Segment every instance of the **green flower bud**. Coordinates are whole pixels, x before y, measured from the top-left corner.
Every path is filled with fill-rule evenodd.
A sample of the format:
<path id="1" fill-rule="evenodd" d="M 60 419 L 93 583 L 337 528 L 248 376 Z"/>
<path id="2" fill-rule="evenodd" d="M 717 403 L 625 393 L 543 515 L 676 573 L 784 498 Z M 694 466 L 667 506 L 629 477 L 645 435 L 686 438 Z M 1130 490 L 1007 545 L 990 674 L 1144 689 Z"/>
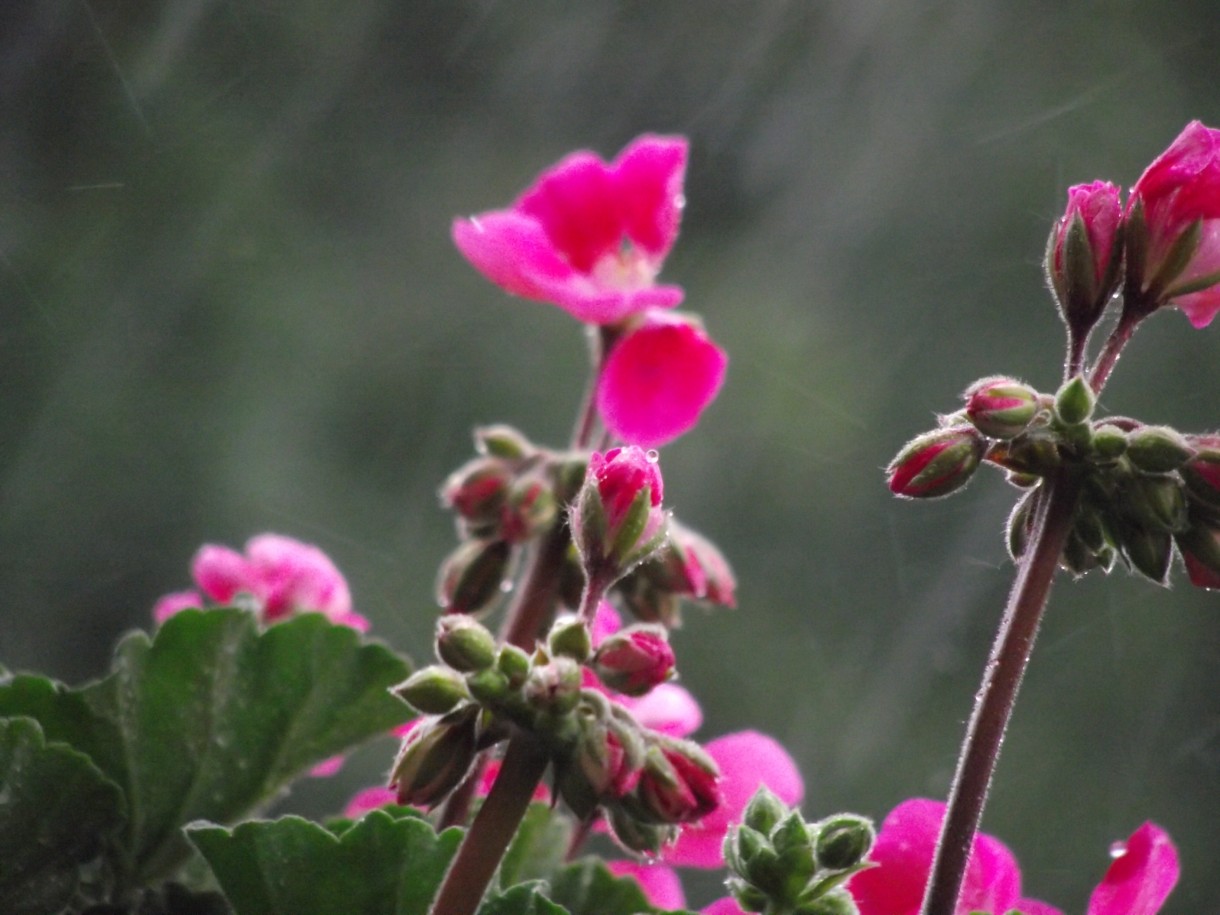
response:
<path id="1" fill-rule="evenodd" d="M 469 698 L 464 679 L 452 669 L 435 665 L 418 671 L 402 683 L 394 687 L 390 691 L 422 714 L 443 714 L 452 710 L 461 702 Z"/>
<path id="2" fill-rule="evenodd" d="M 1128 446 L 1127 434 L 1117 427 L 1106 423 L 1100 423 L 1094 427 L 1092 441 L 1092 449 L 1095 460 L 1100 463 L 1110 463 L 1117 460 L 1125 454 Z"/>
<path id="3" fill-rule="evenodd" d="M 548 482 L 538 473 L 527 475 L 513 481 L 507 492 L 498 533 L 507 541 L 518 544 L 526 542 L 547 529 L 555 520 L 557 513 L 556 500 Z"/>
<path id="4" fill-rule="evenodd" d="M 490 667 L 496 662 L 497 646 L 494 636 L 484 627 L 471 617 L 458 613 L 449 613 L 438 618 L 436 641 L 436 654 L 442 661 L 455 670 L 463 672 L 479 671 Z"/>
<path id="5" fill-rule="evenodd" d="M 743 823 L 764 835 L 769 835 L 771 831 L 789 812 L 789 808 L 769 789 L 764 785 L 760 785 L 743 812 Z"/>
<path id="6" fill-rule="evenodd" d="M 622 804 L 608 804 L 605 810 L 613 838 L 628 851 L 648 855 L 656 855 L 677 836 L 677 829 L 673 825 L 648 822 L 638 818 Z"/>
<path id="7" fill-rule="evenodd" d="M 774 894 L 783 901 L 794 901 L 808 884 L 819 867 L 814 848 L 814 837 L 798 811 L 793 811 L 778 824 L 769 836 L 778 856 L 778 869 L 779 883 Z"/>
<path id="8" fill-rule="evenodd" d="M 976 382 L 965 392 L 966 406 L 965 411 L 971 423 L 983 434 L 993 438 L 1010 439 L 1018 435 L 1028 427 L 1040 409 L 1039 395 L 1033 388 L 1013 379 L 1002 377 L 991 377 Z"/>
<path id="9" fill-rule="evenodd" d="M 1034 489 L 1029 491 L 1018 500 L 1009 515 L 1006 528 L 1006 540 L 1010 557 L 1015 561 L 1019 560 L 1024 553 L 1033 529 L 1034 511 L 1041 497 L 1041 489 Z"/>
<path id="10" fill-rule="evenodd" d="M 468 692 L 481 705 L 491 708 L 502 708 L 516 693 L 505 674 L 495 666 L 468 674 L 465 678 Z"/>
<path id="11" fill-rule="evenodd" d="M 536 453 L 537 449 L 522 433 L 510 426 L 501 424 L 477 428 L 474 432 L 476 450 L 481 454 L 503 459 L 516 460 L 527 458 Z"/>
<path id="12" fill-rule="evenodd" d="M 1056 394 L 1055 403 L 1055 414 L 1062 423 L 1069 426 L 1082 424 L 1089 419 L 1095 406 L 1095 396 L 1087 382 L 1082 376 L 1077 375 L 1065 383 Z"/>
<path id="13" fill-rule="evenodd" d="M 441 718 L 420 720 L 405 737 L 394 763 L 389 784 L 396 789 L 398 804 L 426 807 L 438 805 L 464 779 L 476 757 L 478 707 L 468 706 Z"/>
<path id="14" fill-rule="evenodd" d="M 474 540 L 463 542 L 441 565 L 436 588 L 437 603 L 450 614 L 468 614 L 486 610 L 503 592 L 502 587 L 511 554 L 511 545 L 502 540 Z"/>
<path id="15" fill-rule="evenodd" d="M 497 669 L 504 674 L 511 688 L 518 689 L 522 686 L 527 678 L 532 666 L 529 655 L 520 647 L 510 644 L 506 644 L 500 647 L 496 663 Z"/>
<path id="16" fill-rule="evenodd" d="M 824 869 L 838 871 L 854 868 L 867 857 L 877 837 L 872 822 L 867 818 L 851 814 L 840 814 L 823 820 L 816 826 L 817 836 L 815 847 L 818 864 Z"/>
<path id="17" fill-rule="evenodd" d="M 1143 528 L 1133 524 L 1123 524 L 1118 533 L 1123 555 L 1132 569 L 1142 574 L 1154 582 L 1163 586 L 1167 585 L 1168 574 L 1173 554 L 1173 543 L 1172 536 L 1168 531 Z"/>
<path id="18" fill-rule="evenodd" d="M 770 902 L 768 895 L 745 880 L 732 877 L 725 881 L 726 887 L 741 909 L 746 912 L 760 913 L 766 911 Z"/>
<path id="19" fill-rule="evenodd" d="M 543 664 L 534 666 L 521 690 L 527 704 L 537 712 L 552 715 L 563 715 L 575 709 L 580 698 L 582 677 L 580 665 L 570 657 L 558 656 Z"/>
<path id="20" fill-rule="evenodd" d="M 1174 429 L 1164 426 L 1145 426 L 1131 432 L 1128 436 L 1127 456 L 1135 467 L 1147 473 L 1162 474 L 1176 470 L 1193 455 L 1194 450 L 1183 436 Z"/>
<path id="21" fill-rule="evenodd" d="M 1184 529 L 1187 523 L 1187 501 L 1181 484 L 1176 478 L 1165 476 L 1138 476 L 1131 479 L 1122 491 L 1121 504 L 1123 514 L 1140 526 L 1172 532 Z"/>
<path id="22" fill-rule="evenodd" d="M 553 655 L 563 655 L 582 663 L 587 660 L 592 650 L 591 636 L 588 627 L 581 617 L 570 613 L 557 618 L 547 637 L 548 650 Z"/>
<path id="23" fill-rule="evenodd" d="M 1058 439 L 1045 429 L 1035 428 L 1007 442 L 1000 443 L 992 447 L 987 454 L 988 460 L 1012 472 L 1040 476 L 1046 476 L 1057 468 L 1061 462 Z"/>

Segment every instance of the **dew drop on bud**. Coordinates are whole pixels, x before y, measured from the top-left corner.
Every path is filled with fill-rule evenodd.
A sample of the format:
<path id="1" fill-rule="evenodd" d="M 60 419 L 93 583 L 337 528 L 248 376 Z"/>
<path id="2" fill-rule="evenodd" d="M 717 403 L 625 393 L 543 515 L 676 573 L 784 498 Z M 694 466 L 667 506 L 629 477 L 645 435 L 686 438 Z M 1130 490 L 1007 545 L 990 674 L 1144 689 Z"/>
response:
<path id="1" fill-rule="evenodd" d="M 507 594 L 513 590 L 514 584 L 513 580 L 506 578 L 501 581 L 499 585 L 499 589 L 502 593 Z"/>
<path id="2" fill-rule="evenodd" d="M 1112 859 L 1117 859 L 1123 857 L 1127 852 L 1127 844 L 1122 841 L 1116 841 L 1109 847 L 1109 854 Z"/>
<path id="3" fill-rule="evenodd" d="M 657 463 L 659 460 L 659 452 L 655 449 L 649 449 L 646 453 L 646 459 L 651 463 Z"/>

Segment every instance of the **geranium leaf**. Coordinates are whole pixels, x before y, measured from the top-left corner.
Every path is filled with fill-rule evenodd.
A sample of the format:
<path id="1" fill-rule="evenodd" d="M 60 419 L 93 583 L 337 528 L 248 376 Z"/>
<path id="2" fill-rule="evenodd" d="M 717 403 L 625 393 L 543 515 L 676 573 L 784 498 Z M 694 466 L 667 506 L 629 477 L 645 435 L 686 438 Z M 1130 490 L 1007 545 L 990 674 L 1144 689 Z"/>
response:
<path id="1" fill-rule="evenodd" d="M 530 805 L 501 863 L 499 871 L 499 886 L 508 887 L 539 879 L 549 879 L 563 864 L 570 846 L 574 827 L 572 818 L 559 812 L 549 804 L 536 802 Z"/>
<path id="2" fill-rule="evenodd" d="M 123 800 L 120 789 L 101 772 L 87 756 L 63 744 L 47 743 L 38 722 L 28 717 L 0 718 L 0 911 L 14 914 L 59 912 L 74 895 L 80 882 L 81 868 L 98 857 L 106 840 L 123 822 Z"/>
<path id="3" fill-rule="evenodd" d="M 287 783 L 313 765 L 386 731 L 410 717 L 410 710 L 386 691 L 409 674 L 409 664 L 382 645 L 363 643 L 356 631 L 311 613 L 260 630 L 253 615 L 240 609 L 180 612 L 165 622 L 152 639 L 137 631 L 119 645 L 109 677 L 78 690 L 23 676 L 0 686 L 0 714 L 24 714 L 38 719 L 49 739 L 67 742 L 86 754 L 126 792 L 130 811 L 123 843 L 131 876 L 139 883 L 171 872 L 189 850 L 179 834 L 183 824 L 198 819 L 230 823 L 274 797 Z"/>
<path id="4" fill-rule="evenodd" d="M 425 915 L 461 839 L 460 829 L 447 830 L 438 836 L 427 822 L 415 816 L 396 817 L 388 810 L 374 810 L 352 824 L 338 836 L 318 824 L 298 817 L 286 817 L 272 821 L 251 821 L 231 829 L 200 823 L 187 827 L 188 836 L 209 863 L 220 886 L 237 915 L 386 915 Z"/>
<path id="5" fill-rule="evenodd" d="M 548 897 L 574 915 L 618 915 L 625 912 L 639 913 L 658 911 L 648 901 L 638 883 L 629 877 L 617 877 L 608 870 L 602 860 L 592 857 L 586 857 L 563 868 L 553 879 Z"/>
<path id="6" fill-rule="evenodd" d="M 478 910 L 478 915 L 570 915 L 566 910 L 543 894 L 544 885 L 540 882 L 534 882 L 513 887 L 505 893 L 493 896 L 485 900 Z"/>

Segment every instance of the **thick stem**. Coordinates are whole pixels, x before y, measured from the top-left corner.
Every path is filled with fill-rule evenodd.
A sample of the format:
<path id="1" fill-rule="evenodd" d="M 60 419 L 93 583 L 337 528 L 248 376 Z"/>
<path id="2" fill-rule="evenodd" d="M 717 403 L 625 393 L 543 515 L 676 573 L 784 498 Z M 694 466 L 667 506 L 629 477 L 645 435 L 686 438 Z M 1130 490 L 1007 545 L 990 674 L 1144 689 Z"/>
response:
<path id="1" fill-rule="evenodd" d="M 962 748 L 922 909 L 922 915 L 954 915 L 967 863 L 1004 736 L 1027 664 L 1079 497 L 1079 480 L 1068 471 L 1046 481 L 1049 490 L 1037 531 L 1018 570 L 999 631 L 988 662 Z"/>
<path id="2" fill-rule="evenodd" d="M 498 866 L 528 807 L 534 792 L 546 769 L 549 757 L 544 747 L 531 735 L 522 733 L 511 739 L 495 783 L 466 835 L 447 873 L 431 910 L 431 915 L 474 915 Z"/>

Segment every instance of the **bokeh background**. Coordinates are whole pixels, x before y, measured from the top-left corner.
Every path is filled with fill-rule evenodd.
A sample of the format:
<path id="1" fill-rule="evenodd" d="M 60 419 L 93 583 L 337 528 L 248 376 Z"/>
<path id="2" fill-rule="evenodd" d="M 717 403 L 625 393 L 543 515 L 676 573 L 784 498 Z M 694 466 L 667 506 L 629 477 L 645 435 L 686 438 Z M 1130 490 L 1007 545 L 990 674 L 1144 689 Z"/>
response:
<path id="1" fill-rule="evenodd" d="M 663 451 L 670 504 L 724 547 L 740 577 L 740 610 L 688 614 L 677 640 L 684 680 L 707 710 L 703 737 L 753 726 L 779 737 L 801 761 L 811 817 L 849 808 L 880 817 L 906 796 L 944 796 L 980 669 L 1012 574 L 1000 533 L 1014 493 L 987 471 L 961 496 L 925 505 L 890 499 L 880 469 L 975 377 L 1005 371 L 1050 389 L 1059 381 L 1063 333 L 1039 272 L 1044 240 L 1068 184 L 1103 177 L 1128 185 L 1192 117 L 1220 124 L 1220 21 L 1209 2 L 823 1 L 569 3 L 444 0 L 8 0 L 0 24 L 0 662 L 77 682 L 103 672 L 115 637 L 148 621 L 155 597 L 188 584 L 188 559 L 203 541 L 237 544 L 266 529 L 318 543 L 338 562 L 377 634 L 420 657 L 432 628 L 434 567 L 454 542 L 450 520 L 437 508 L 437 483 L 469 455 L 471 425 L 506 420 L 541 442 L 565 441 L 584 380 L 581 329 L 557 308 L 510 299 L 469 269 L 448 242 L 451 217 L 506 204 L 544 167 L 576 147 L 611 156 L 641 131 L 685 133 L 692 143 L 683 234 L 664 271 L 732 357 L 727 386 L 696 431 Z M 1193 590 L 1180 573 L 1168 592 L 1123 574 L 1057 584 L 984 823 L 1019 853 L 1029 894 L 1081 913 L 1113 841 L 1153 817 L 1179 840 L 1185 873 L 1167 913 L 1220 912 L 1220 691 L 1220 596 Z M 1197 431 L 1220 424 L 1220 327 L 1198 332 L 1172 312 L 1142 329 L 1106 392 L 1103 408 Z M 334 780 L 304 784 L 283 807 L 322 814 L 386 769 L 391 745 L 365 750 Z"/>

